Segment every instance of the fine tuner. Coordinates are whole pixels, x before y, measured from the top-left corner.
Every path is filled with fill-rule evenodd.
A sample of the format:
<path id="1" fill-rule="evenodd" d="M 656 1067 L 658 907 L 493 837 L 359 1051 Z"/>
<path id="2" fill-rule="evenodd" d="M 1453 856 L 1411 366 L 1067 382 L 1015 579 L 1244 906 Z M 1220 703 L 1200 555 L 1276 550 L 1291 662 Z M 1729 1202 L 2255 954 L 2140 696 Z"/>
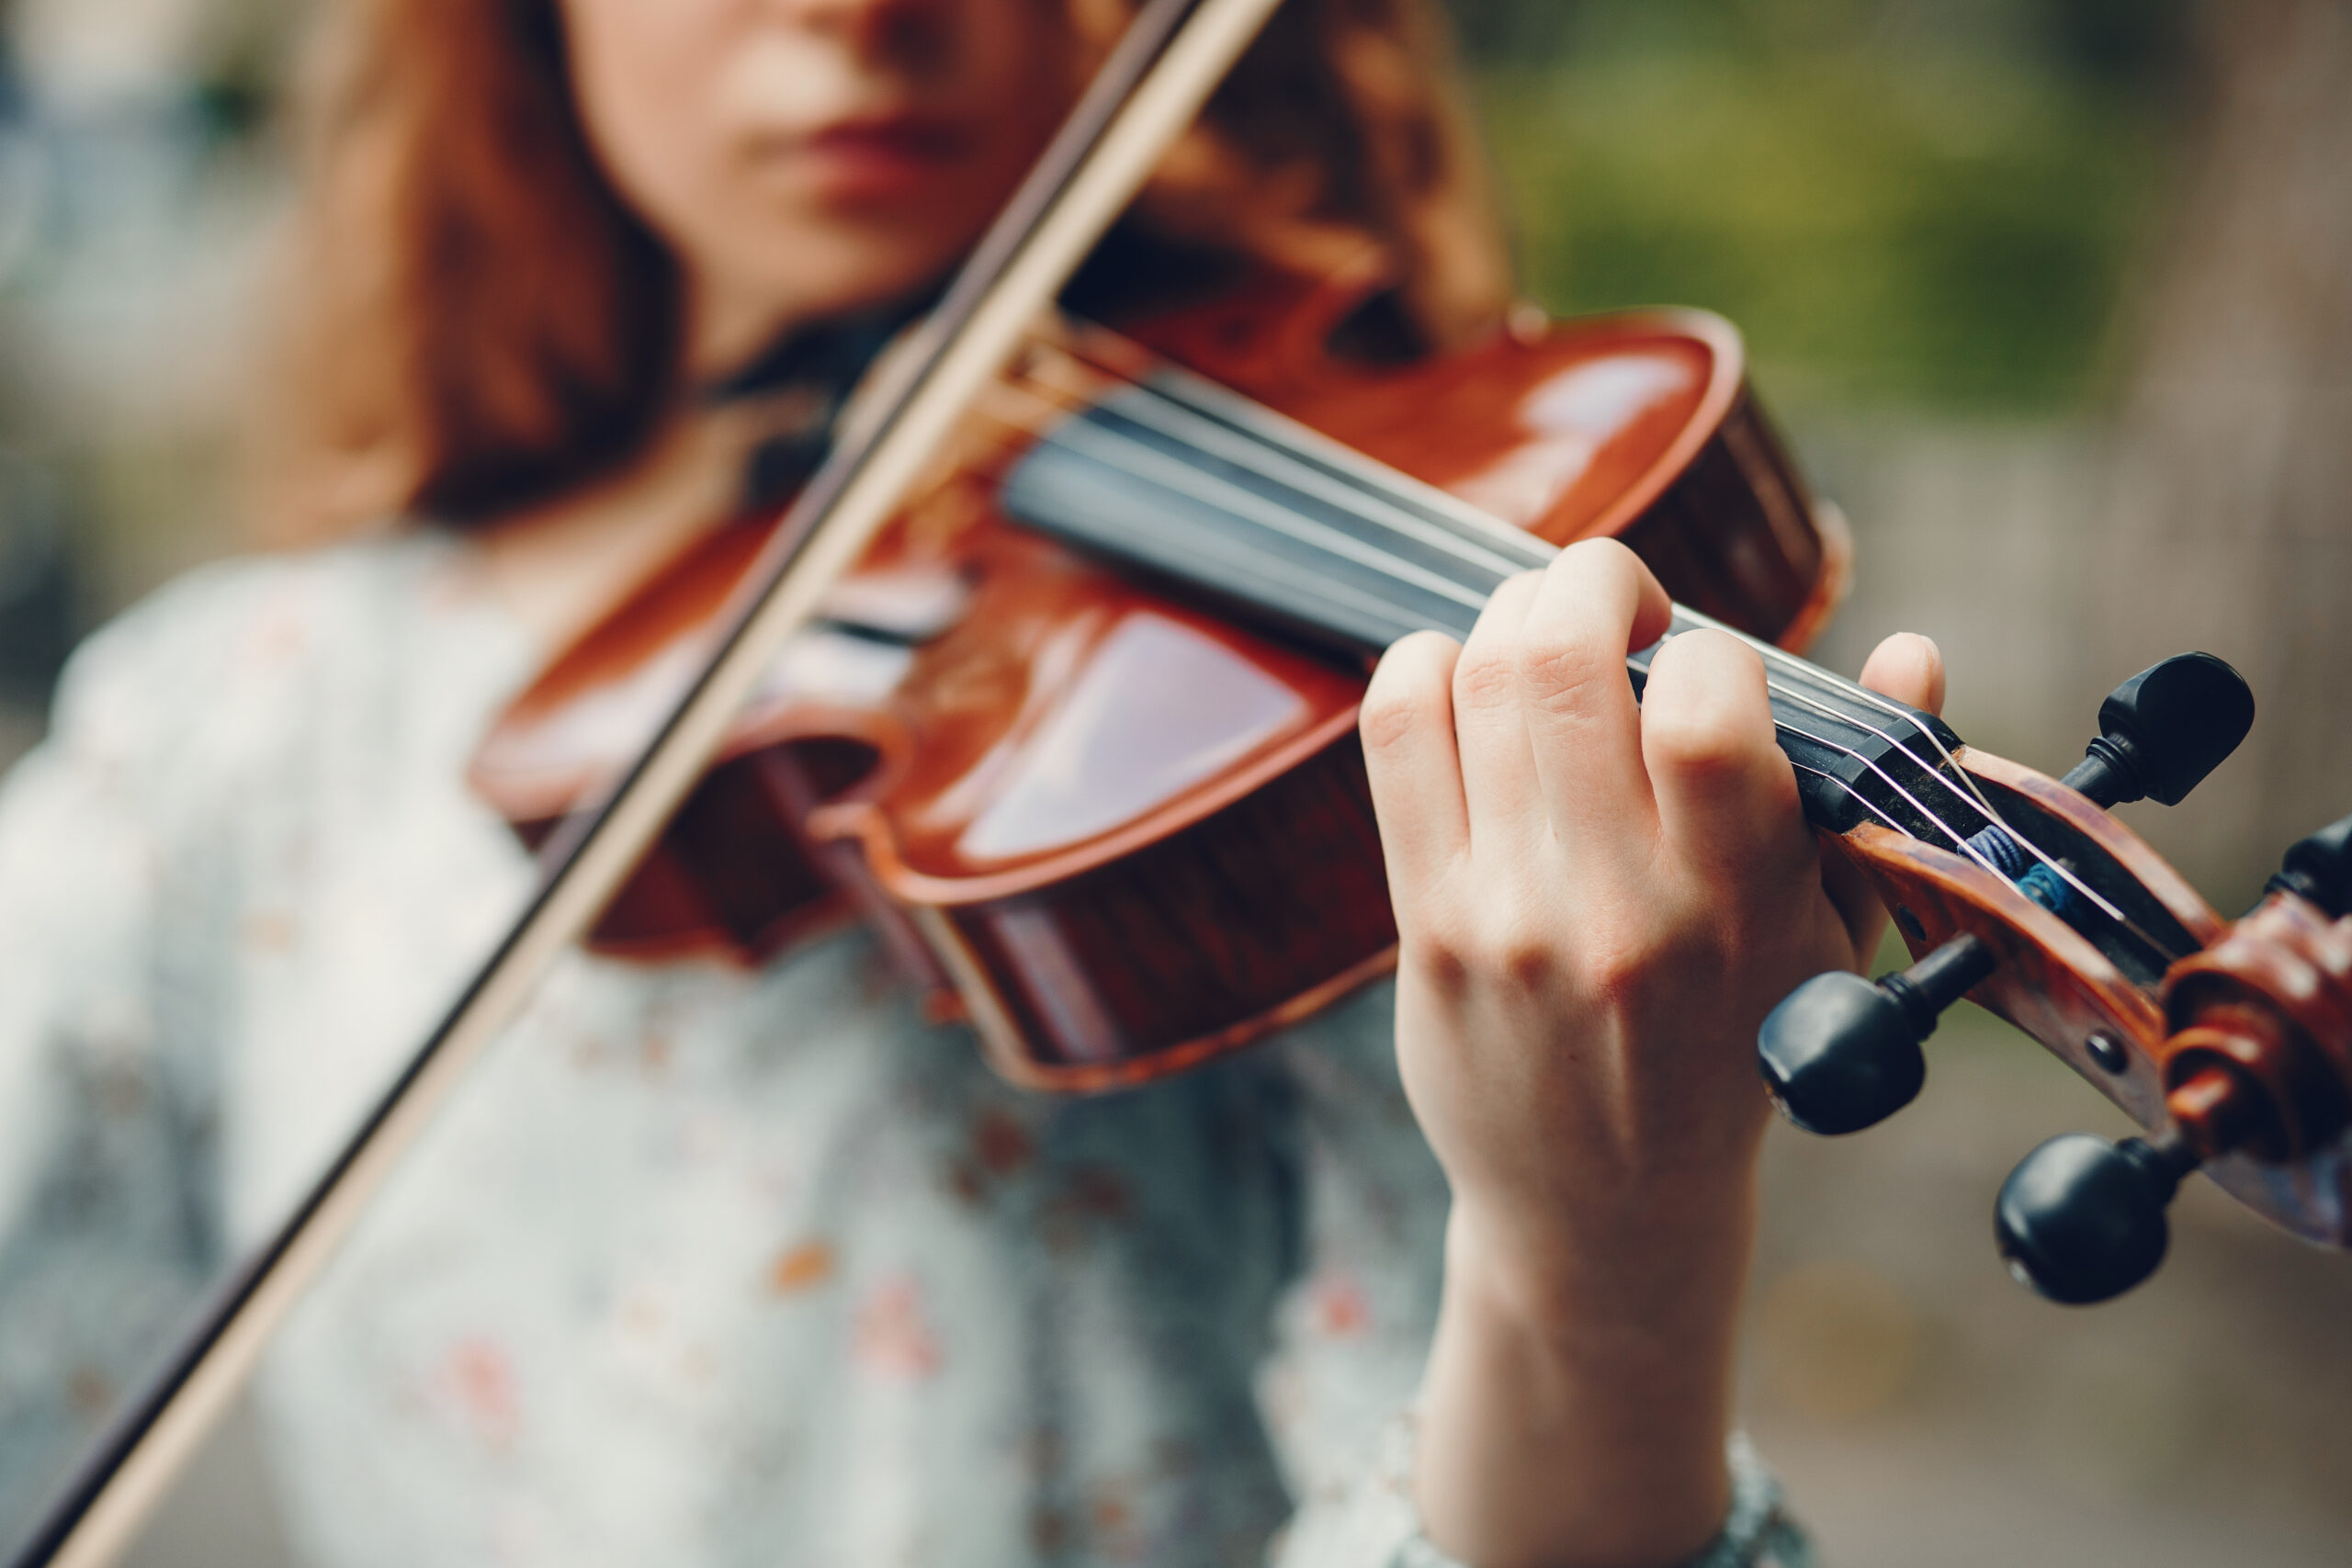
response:
<path id="1" fill-rule="evenodd" d="M 2076 1305 L 2108 1300 L 2143 1280 L 2161 1262 L 2169 1238 L 2165 1211 L 2183 1178 L 2200 1168 L 2265 1214 L 2312 1240 L 2352 1243 L 2342 1135 L 2352 1115 L 2352 817 L 2294 844 L 2255 909 L 2225 925 L 2104 808 L 2144 798 L 2176 805 L 2238 745 L 2253 723 L 2254 700 L 2237 671 L 2207 653 L 2165 659 L 2119 686 L 2100 706 L 2100 734 L 2057 785 L 1997 760 L 1960 752 L 1955 767 L 2019 791 L 2000 821 L 1951 852 L 1915 845 L 1898 861 L 1861 856 L 1917 961 L 1876 981 L 1833 972 L 1799 986 L 1760 1028 L 1759 1067 L 1778 1106 L 1799 1127 L 1829 1135 L 1873 1126 L 1912 1100 L 1925 1081 L 1923 1043 L 1948 1006 L 1970 994 L 2060 1055 L 2150 1132 L 2115 1143 L 2081 1134 L 2053 1138 L 2028 1155 L 2002 1187 L 1996 1207 L 1996 1241 L 2013 1275 L 2051 1300 Z"/>

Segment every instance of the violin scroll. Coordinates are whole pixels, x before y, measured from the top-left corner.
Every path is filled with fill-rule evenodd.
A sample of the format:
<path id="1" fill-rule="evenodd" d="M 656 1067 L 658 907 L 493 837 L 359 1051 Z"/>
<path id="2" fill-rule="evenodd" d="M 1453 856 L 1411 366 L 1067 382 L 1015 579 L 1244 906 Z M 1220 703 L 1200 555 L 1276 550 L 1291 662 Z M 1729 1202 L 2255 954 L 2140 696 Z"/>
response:
<path id="1" fill-rule="evenodd" d="M 2159 1048 L 2170 1128 L 2153 1141 L 2132 1138 L 2113 1145 L 2080 1134 L 2052 1140 L 2025 1157 L 2004 1186 L 1996 1210 L 1996 1240 L 2014 1274 L 2048 1298 L 2073 1305 L 2108 1300 L 2144 1280 L 2161 1261 L 2166 1244 L 2165 1207 L 2188 1173 L 2236 1154 L 2276 1168 L 2324 1150 L 2352 1122 L 2352 919 L 2340 915 L 2352 891 L 2341 849 L 2352 840 L 2351 816 L 2290 848 L 2279 881 L 2300 874 L 2316 897 L 2293 886 L 2276 888 L 2219 942 L 2173 965 L 2159 990 L 2170 1032 Z"/>

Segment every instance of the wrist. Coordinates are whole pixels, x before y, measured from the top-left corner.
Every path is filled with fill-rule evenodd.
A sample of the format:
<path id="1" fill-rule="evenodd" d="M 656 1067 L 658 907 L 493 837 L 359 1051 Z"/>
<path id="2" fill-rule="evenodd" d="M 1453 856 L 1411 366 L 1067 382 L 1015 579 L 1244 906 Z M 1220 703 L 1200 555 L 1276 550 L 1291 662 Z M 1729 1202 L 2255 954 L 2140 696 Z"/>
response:
<path id="1" fill-rule="evenodd" d="M 1457 1189 L 1448 1223 L 1445 1257 L 1447 1295 L 1459 1295 L 1559 1355 L 1655 1353 L 1685 1365 L 1705 1347 L 1728 1359 L 1756 1226 L 1756 1198 L 1752 1179 L 1712 1185 L 1703 1194 L 1680 1197 L 1649 1190 L 1647 1202 L 1547 1208 Z"/>
<path id="2" fill-rule="evenodd" d="M 1738 1290 L 1750 1227 L 1743 1215 L 1675 1215 L 1664 1237 L 1652 1231 L 1594 1253 L 1530 1257 L 1517 1226 L 1498 1225 L 1485 1209 L 1459 1203 L 1449 1227 L 1444 1300 L 1422 1400 L 1424 1455 L 1416 1487 L 1430 1539 L 1445 1551 L 1482 1565 L 1671 1563 L 1698 1550 L 1721 1529 L 1731 1495 L 1724 1449 L 1730 1424 Z M 1658 1256 L 1639 1256 L 1645 1239 Z"/>

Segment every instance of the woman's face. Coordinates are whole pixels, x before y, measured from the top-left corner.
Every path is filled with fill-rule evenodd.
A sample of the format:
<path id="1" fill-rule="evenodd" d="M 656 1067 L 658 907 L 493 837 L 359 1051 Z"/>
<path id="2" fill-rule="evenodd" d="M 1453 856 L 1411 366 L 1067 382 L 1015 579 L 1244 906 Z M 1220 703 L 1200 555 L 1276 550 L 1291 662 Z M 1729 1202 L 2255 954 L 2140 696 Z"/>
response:
<path id="1" fill-rule="evenodd" d="M 689 374 L 706 378 L 733 367 L 793 322 L 881 303 L 913 290 L 949 269 L 993 216 L 1068 108 L 1082 79 L 1085 61 L 1058 0 L 561 0 L 577 98 L 592 146 L 623 197 L 677 253 L 687 287 Z"/>

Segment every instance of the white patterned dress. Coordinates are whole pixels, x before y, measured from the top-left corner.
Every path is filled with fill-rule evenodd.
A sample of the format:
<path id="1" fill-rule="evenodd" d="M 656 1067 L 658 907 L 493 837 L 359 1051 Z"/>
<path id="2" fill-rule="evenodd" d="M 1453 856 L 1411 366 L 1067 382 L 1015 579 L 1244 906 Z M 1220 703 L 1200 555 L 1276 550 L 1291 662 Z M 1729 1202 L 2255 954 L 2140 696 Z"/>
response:
<path id="1" fill-rule="evenodd" d="M 1239 1058 L 1143 1091 L 1084 1101 L 1028 1096 L 992 1078 L 960 1030 L 925 1025 L 862 936 L 809 944 L 761 970 L 568 960 L 442 1117 L 273 1349 L 257 1393 L 294 1540 L 320 1568 L 662 1565 L 1238 1564 L 1275 1552 L 1289 1568 L 1369 1568 L 1436 1560 L 1416 1539 L 1401 1427 L 1433 1325 L 1446 1191 L 1396 1085 L 1382 987 Z M 536 660 L 461 543 L 419 530 L 357 546 L 209 568 L 121 619 L 76 657 L 51 733 L 0 794 L 0 1530 L 10 1538 L 224 1260 L 264 1233 L 445 1004 L 531 883 L 526 855 L 461 781 L 478 736 Z M 1746 1460 L 1717 1562 L 1803 1562 L 1768 1477 Z"/>

